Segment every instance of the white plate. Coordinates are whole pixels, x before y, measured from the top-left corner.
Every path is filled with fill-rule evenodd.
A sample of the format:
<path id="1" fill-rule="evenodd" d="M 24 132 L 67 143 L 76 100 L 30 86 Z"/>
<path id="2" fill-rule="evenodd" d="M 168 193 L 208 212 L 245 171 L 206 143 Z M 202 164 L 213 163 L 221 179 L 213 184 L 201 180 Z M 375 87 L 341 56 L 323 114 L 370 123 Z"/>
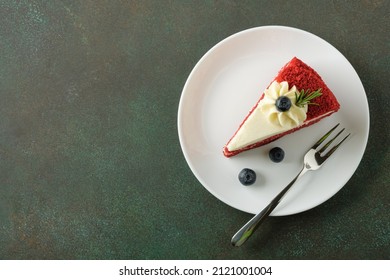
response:
<path id="1" fill-rule="evenodd" d="M 256 213 L 263 209 L 274 196 L 295 177 L 300 170 L 304 153 L 318 138 L 338 122 L 353 134 L 320 170 L 310 172 L 295 184 L 272 214 L 274 216 L 290 215 L 310 209 L 329 199 L 341 189 L 355 172 L 362 158 L 367 142 L 369 130 L 369 112 L 367 100 L 363 86 L 356 72 L 344 56 L 330 44 L 313 34 L 294 28 L 279 26 L 265 26 L 246 30 L 230 36 L 216 45 L 203 56 L 193 69 L 186 82 L 181 96 L 178 113 L 178 129 L 181 146 L 185 157 L 193 173 L 205 188 L 216 197 L 230 206 L 249 213 Z M 249 110 L 255 103 L 265 88 L 276 75 L 281 67 L 295 56 L 299 58 L 314 68 L 320 75 L 337 97 L 341 106 L 338 112 L 316 124 L 287 136 L 265 146 L 229 158 L 223 157 L 222 148 L 234 133 Z M 258 178 L 254 185 L 244 187 L 238 180 L 238 172 L 245 167 L 255 170 Z M 281 163 L 272 163 L 268 157 L 268 151 L 274 146 L 281 146 L 287 154 Z"/>

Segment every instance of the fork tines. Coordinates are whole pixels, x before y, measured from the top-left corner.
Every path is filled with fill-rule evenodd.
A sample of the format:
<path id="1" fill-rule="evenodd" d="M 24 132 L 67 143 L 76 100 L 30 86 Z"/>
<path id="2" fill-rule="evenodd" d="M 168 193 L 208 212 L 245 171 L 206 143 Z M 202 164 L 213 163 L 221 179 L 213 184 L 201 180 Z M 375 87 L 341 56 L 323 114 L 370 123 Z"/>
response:
<path id="1" fill-rule="evenodd" d="M 341 124 L 339 123 L 335 126 L 317 141 L 312 148 L 313 149 L 317 149 L 332 133 L 332 132 Z M 317 152 L 322 153 L 331 145 L 331 143 L 346 129 L 344 128 L 343 128 L 331 139 Z M 347 139 L 350 135 L 350 133 L 344 137 L 341 141 L 331 148 L 325 156 L 328 157 Z"/>

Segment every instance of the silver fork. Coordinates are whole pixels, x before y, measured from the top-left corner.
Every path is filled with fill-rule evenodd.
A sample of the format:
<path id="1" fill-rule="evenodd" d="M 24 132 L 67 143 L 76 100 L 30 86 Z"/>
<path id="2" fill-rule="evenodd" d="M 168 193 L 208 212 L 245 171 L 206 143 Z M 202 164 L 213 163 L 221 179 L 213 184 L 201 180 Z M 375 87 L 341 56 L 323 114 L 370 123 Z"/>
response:
<path id="1" fill-rule="evenodd" d="M 333 146 L 330 150 L 325 153 L 325 151 L 331 144 L 344 130 L 344 128 L 340 131 L 320 149 L 317 150 L 322 143 L 326 140 L 339 125 L 339 123 L 329 131 L 316 142 L 304 156 L 303 168 L 293 180 L 270 202 L 261 212 L 256 215 L 250 220 L 233 236 L 231 241 L 232 245 L 237 246 L 241 246 L 252 234 L 259 226 L 271 213 L 280 202 L 284 196 L 297 180 L 303 176 L 307 171 L 312 170 L 316 170 L 320 168 L 324 163 L 336 150 L 350 135 L 345 136 L 339 143 Z"/>

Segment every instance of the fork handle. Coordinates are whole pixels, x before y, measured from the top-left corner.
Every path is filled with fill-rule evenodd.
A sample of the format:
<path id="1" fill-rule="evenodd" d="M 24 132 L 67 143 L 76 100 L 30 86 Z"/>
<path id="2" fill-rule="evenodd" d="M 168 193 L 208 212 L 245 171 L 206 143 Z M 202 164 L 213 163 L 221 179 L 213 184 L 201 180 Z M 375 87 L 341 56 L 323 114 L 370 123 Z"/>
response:
<path id="1" fill-rule="evenodd" d="M 271 213 L 277 206 L 288 191 L 300 177 L 304 175 L 308 170 L 305 166 L 302 169 L 294 179 L 275 197 L 261 212 L 257 214 L 250 220 L 233 236 L 231 241 L 232 245 L 237 246 L 241 246 L 252 234 L 259 226 Z"/>

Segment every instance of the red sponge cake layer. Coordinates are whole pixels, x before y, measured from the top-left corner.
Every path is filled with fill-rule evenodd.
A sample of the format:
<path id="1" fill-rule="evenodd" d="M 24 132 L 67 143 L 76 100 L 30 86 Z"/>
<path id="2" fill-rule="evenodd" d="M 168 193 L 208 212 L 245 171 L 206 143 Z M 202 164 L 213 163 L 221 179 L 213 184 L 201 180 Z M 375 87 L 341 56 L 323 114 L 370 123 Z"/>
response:
<path id="1" fill-rule="evenodd" d="M 233 136 L 223 148 L 223 152 L 226 157 L 230 157 L 242 152 L 248 150 L 267 144 L 283 136 L 313 124 L 339 110 L 340 106 L 336 98 L 317 72 L 309 66 L 297 58 L 295 57 L 290 61 L 280 70 L 278 74 L 272 82 L 276 81 L 280 83 L 284 81 L 288 82 L 290 88 L 295 85 L 298 91 L 304 90 L 315 91 L 321 88 L 322 95 L 315 98 L 315 102 L 320 106 L 308 105 L 307 117 L 305 121 L 299 126 L 279 134 L 270 137 L 261 141 L 240 149 L 239 150 L 229 151 L 227 147 L 238 131 L 261 101 L 265 94 L 262 94 L 259 100 L 245 118 Z"/>
<path id="2" fill-rule="evenodd" d="M 277 76 L 274 80 L 279 81 L 277 82 L 287 81 L 291 87 L 292 86 L 295 85 L 299 91 L 302 89 L 307 90 L 314 91 L 321 88 L 322 95 L 316 98 L 315 102 L 319 104 L 319 106 L 308 106 L 307 119 L 306 121 L 310 121 L 311 119 L 324 114 L 330 111 L 338 111 L 340 106 L 336 98 L 332 92 L 325 83 L 317 72 L 309 66 L 297 58 L 295 57 L 281 69 Z"/>

